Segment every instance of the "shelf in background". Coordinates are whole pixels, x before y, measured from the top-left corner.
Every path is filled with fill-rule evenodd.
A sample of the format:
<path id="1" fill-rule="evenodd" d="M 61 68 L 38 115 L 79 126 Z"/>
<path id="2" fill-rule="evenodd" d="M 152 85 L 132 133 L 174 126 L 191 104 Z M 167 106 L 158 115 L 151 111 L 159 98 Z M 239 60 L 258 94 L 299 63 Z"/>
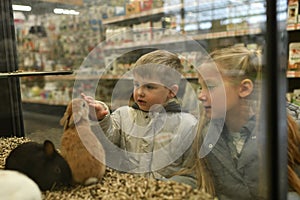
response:
<path id="1" fill-rule="evenodd" d="M 57 106 L 66 106 L 68 102 L 62 102 L 62 101 L 60 102 L 52 100 L 40 99 L 29 99 L 25 98 L 27 99 L 22 99 L 23 104 L 24 103 L 39 104 L 43 104 Z"/>
<path id="2" fill-rule="evenodd" d="M 30 112 L 44 114 L 49 115 L 58 116 L 62 117 L 66 109 L 66 105 L 62 104 L 52 104 L 45 102 L 32 101 L 28 101 L 22 100 L 22 109 L 27 112 Z"/>
<path id="3" fill-rule="evenodd" d="M 182 4 L 178 4 L 178 5 L 171 6 L 158 8 L 153 9 L 134 14 L 121 16 L 113 17 L 108 19 L 104 19 L 102 22 L 104 25 L 120 23 L 130 20 L 143 18 L 144 17 L 148 17 L 156 15 L 163 14 L 166 12 L 177 10 L 178 10 L 184 7 L 183 6 Z"/>
<path id="4" fill-rule="evenodd" d="M 99 79 L 104 80 L 116 80 L 121 79 L 128 80 L 132 80 L 132 77 L 127 77 L 120 75 L 84 75 L 80 76 L 73 75 L 69 76 L 57 76 L 45 77 L 45 80 L 48 81 L 67 80 L 65 81 L 83 80 L 95 80 Z M 184 78 L 189 79 L 194 79 L 198 78 L 197 73 L 184 73 L 183 76 Z"/>
<path id="5" fill-rule="evenodd" d="M 287 24 L 287 29 L 286 27 L 287 31 L 289 31 L 300 30 L 300 23 L 295 23 L 297 24 Z"/>
<path id="6" fill-rule="evenodd" d="M 72 75 L 70 76 L 66 76 L 62 77 L 62 76 L 45 77 L 45 80 L 49 81 L 64 80 L 74 81 L 75 80 L 90 80 L 105 79 L 110 80 L 119 79 L 123 77 L 119 75 L 79 75 Z"/>
<path id="7" fill-rule="evenodd" d="M 195 35 L 187 35 L 187 37 L 181 36 L 183 37 L 163 37 L 162 39 L 158 40 L 154 40 L 139 42 L 125 42 L 119 45 L 108 45 L 104 47 L 104 50 L 107 51 L 123 49 L 130 48 L 135 48 L 147 46 L 151 46 L 173 44 L 194 40 L 197 41 L 197 40 L 214 39 L 232 37 L 244 36 L 249 35 L 254 35 L 261 34 L 262 32 L 261 28 L 250 28 L 248 29 L 234 30 L 209 33 L 203 33 Z"/>
<path id="8" fill-rule="evenodd" d="M 250 28 L 246 29 L 234 30 L 226 31 L 216 32 L 200 34 L 191 37 L 195 40 L 213 39 L 219 38 L 232 37 L 240 36 L 251 35 L 261 34 L 262 32 L 261 28 Z"/>
<path id="9" fill-rule="evenodd" d="M 47 114 L 51 114 L 55 115 L 59 113 L 61 114 L 62 116 L 69 102 L 54 102 L 53 100 L 41 99 L 22 99 L 22 103 L 24 110 L 30 111 L 33 112 Z M 124 104 L 128 103 L 128 100 L 123 102 L 119 101 L 120 102 L 115 102 L 116 105 L 114 105 L 115 107 L 116 108 L 121 105 L 126 105 Z M 111 102 L 103 102 L 108 105 L 109 109 L 111 106 Z"/>
<path id="10" fill-rule="evenodd" d="M 300 71 L 287 71 L 287 78 L 300 78 Z"/>
<path id="11" fill-rule="evenodd" d="M 57 76 L 68 75 L 73 74 L 73 71 L 24 71 L 26 72 L 20 71 L 13 71 L 15 72 L 0 73 L 0 78 L 18 77 L 31 76 Z"/>

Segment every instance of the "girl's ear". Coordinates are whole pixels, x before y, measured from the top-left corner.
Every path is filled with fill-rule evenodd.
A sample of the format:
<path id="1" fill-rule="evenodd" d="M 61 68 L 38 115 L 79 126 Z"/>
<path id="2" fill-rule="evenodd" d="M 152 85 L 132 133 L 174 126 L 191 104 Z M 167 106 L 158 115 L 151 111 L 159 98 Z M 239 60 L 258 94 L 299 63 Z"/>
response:
<path id="1" fill-rule="evenodd" d="M 250 95 L 253 91 L 254 86 L 252 81 L 249 79 L 243 79 L 240 83 L 239 92 L 239 96 L 243 98 L 244 98 Z"/>
<path id="2" fill-rule="evenodd" d="M 169 100 L 170 99 L 175 97 L 179 89 L 179 86 L 175 84 L 168 88 L 170 91 L 168 95 Z"/>

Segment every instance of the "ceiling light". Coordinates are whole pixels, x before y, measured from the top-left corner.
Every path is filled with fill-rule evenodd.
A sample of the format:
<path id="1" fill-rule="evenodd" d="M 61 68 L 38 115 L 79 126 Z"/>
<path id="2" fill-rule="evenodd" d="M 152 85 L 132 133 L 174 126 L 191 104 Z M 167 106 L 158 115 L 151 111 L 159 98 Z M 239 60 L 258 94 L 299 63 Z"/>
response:
<path id="1" fill-rule="evenodd" d="M 56 14 L 60 14 L 71 15 L 79 15 L 79 12 L 74 10 L 63 9 L 59 8 L 56 8 L 52 11 Z"/>
<path id="2" fill-rule="evenodd" d="M 30 6 L 20 5 L 12 5 L 13 10 L 16 11 L 31 11 L 31 7 Z"/>

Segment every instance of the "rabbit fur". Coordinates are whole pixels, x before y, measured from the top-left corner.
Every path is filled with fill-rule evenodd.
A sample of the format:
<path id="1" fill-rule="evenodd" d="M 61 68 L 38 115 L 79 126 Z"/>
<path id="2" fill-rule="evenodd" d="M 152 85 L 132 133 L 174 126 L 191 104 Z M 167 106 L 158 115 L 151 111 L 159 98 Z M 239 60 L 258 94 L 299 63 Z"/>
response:
<path id="1" fill-rule="evenodd" d="M 66 186 L 71 184 L 72 178 L 71 170 L 67 162 L 55 148 L 54 144 L 49 140 L 45 140 L 43 144 L 38 143 L 33 141 L 24 143 L 19 145 L 10 152 L 5 161 L 5 170 L 15 170 L 23 173 L 29 177 L 38 184 L 39 187 L 42 191 L 54 189 L 54 188 L 65 185 Z"/>
<path id="2" fill-rule="evenodd" d="M 73 177 L 73 181 L 76 183 L 87 185 L 100 181 L 105 173 L 106 168 L 105 161 L 105 152 L 102 145 L 91 129 L 89 121 L 89 107 L 88 103 L 84 100 L 80 98 L 75 98 L 69 102 L 63 117 L 61 118 L 60 123 L 64 128 L 63 134 L 61 140 L 61 153 L 68 163 L 71 169 Z"/>

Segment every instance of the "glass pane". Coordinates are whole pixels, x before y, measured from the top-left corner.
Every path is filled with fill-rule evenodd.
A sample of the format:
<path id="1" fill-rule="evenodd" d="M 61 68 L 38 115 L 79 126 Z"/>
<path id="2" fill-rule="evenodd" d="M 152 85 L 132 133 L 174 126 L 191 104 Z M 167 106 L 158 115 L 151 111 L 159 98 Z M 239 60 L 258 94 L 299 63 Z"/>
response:
<path id="1" fill-rule="evenodd" d="M 268 93 L 268 76 L 272 74 L 272 70 L 267 71 L 270 33 L 267 24 L 267 2 L 263 0 L 167 0 L 117 1 L 75 0 L 71 1 L 45 0 L 36 1 L 22 0 L 12 0 L 17 43 L 18 69 L 22 72 L 44 71 L 49 72 L 72 70 L 72 75 L 25 76 L 20 78 L 20 82 L 25 131 L 25 136 L 31 140 L 42 143 L 45 139 L 51 140 L 57 148 L 63 151 L 63 134 L 72 123 L 77 123 L 75 114 L 65 114 L 68 103 L 82 97 L 82 93 L 102 102 L 97 107 L 89 106 L 90 115 L 86 117 L 92 128 L 93 137 L 96 135 L 106 151 L 106 164 L 111 173 L 119 171 L 167 181 L 172 180 L 190 185 L 197 189 L 194 195 L 200 198 L 204 193 L 223 199 L 265 199 L 272 188 L 263 187 L 269 180 L 267 157 L 268 122 L 265 115 L 271 103 L 265 100 Z M 273 55 L 279 61 L 278 79 L 281 97 L 276 105 L 280 114 L 284 113 L 288 101 L 288 110 L 297 121 L 300 102 L 299 93 L 299 1 L 277 0 L 277 11 L 278 41 L 270 41 L 277 42 L 280 55 Z M 142 192 L 130 190 L 133 199 L 158 195 L 158 187 L 137 186 Z M 164 50 L 174 53 L 182 69 L 173 71 L 168 62 L 163 62 L 165 52 L 156 50 Z M 279 127 L 281 131 L 278 137 L 283 148 L 278 154 L 282 155 L 286 153 L 286 118 L 284 117 Z M 185 195 L 192 197 L 192 190 L 178 194 L 173 187 L 169 193 L 164 190 L 164 194 L 180 199 Z M 284 172 L 282 178 L 284 193 L 288 183 Z M 279 156 L 280 161 L 283 165 L 283 171 L 288 158 Z M 93 110 L 99 107 L 103 108 L 95 117 Z M 289 186 L 296 191 L 297 187 L 291 182 Z M 299 190 L 288 195 L 299 195 Z M 149 188 L 156 188 L 151 193 Z M 156 65 L 148 65 L 150 61 Z M 78 129 L 79 133 L 87 135 Z M 299 160 L 294 162 L 299 165 Z"/>

